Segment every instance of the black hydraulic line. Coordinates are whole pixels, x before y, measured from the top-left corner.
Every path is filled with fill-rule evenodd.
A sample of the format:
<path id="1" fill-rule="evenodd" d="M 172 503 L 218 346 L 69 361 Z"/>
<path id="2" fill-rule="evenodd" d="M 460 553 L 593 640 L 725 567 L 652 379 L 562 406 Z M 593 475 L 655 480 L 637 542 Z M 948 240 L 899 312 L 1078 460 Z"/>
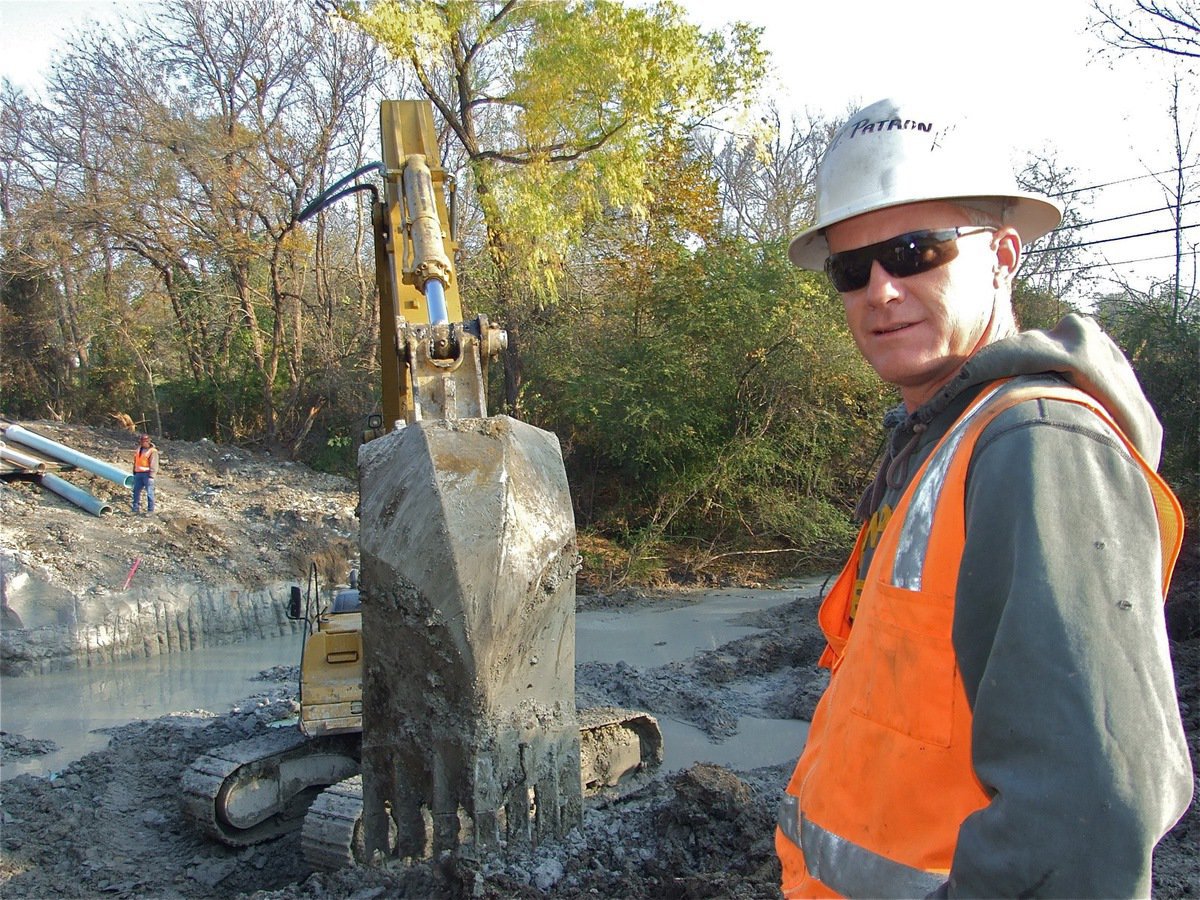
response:
<path id="1" fill-rule="evenodd" d="M 372 195 L 374 202 L 378 202 L 378 190 L 374 185 L 363 183 L 346 188 L 331 195 L 324 194 L 308 205 L 298 216 L 298 221 L 302 222 L 347 196 L 362 191 L 369 191 Z"/>
<path id="2" fill-rule="evenodd" d="M 357 191 L 368 190 L 372 192 L 374 199 L 378 201 L 378 192 L 374 185 L 364 184 L 355 185 L 345 190 L 340 189 L 362 175 L 371 172 L 383 173 L 383 164 L 379 162 L 372 162 L 355 170 L 331 185 L 301 211 L 296 218 L 302 222 L 346 196 Z"/>

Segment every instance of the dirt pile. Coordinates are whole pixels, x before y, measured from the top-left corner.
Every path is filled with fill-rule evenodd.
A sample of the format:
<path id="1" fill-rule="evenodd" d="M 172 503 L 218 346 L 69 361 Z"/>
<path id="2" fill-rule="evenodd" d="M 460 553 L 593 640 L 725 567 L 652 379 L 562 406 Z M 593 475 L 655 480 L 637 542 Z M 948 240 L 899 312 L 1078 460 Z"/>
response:
<path id="1" fill-rule="evenodd" d="M 60 476 L 110 506 L 113 513 L 95 517 L 28 480 L 0 481 L 0 609 L 4 627 L 0 635 L 0 671 L 7 675 L 49 672 L 293 632 L 284 610 L 289 586 L 306 583 L 310 562 L 317 565 L 323 587 L 346 580 L 357 545 L 356 484 L 348 479 L 322 475 L 266 454 L 201 442 L 162 441 L 155 514 L 134 515 L 130 508 L 131 490 L 78 468 Z M 36 422 L 27 430 L 129 472 L 134 436 L 127 432 Z"/>
<path id="2" fill-rule="evenodd" d="M 89 755 L 50 779 L 22 775 L 0 785 L 0 892 L 5 897 L 206 897 L 304 898 L 449 897 L 630 897 L 776 898 L 779 872 L 771 841 L 777 800 L 789 773 L 785 765 L 742 772 L 707 764 L 659 776 L 628 797 L 587 803 L 582 825 L 563 840 L 495 860 L 443 870 L 424 865 L 403 871 L 356 869 L 330 874 L 307 869 L 294 836 L 238 851 L 201 839 L 181 816 L 177 792 L 179 773 L 211 748 L 261 734 L 296 713 L 294 668 L 278 667 L 262 675 L 262 690 L 230 710 L 182 712 L 113 729 L 109 748 Z M 814 621 L 819 598 L 784 590 L 780 605 L 741 620 L 762 630 L 685 660 L 657 667 L 591 663 L 578 667 L 577 691 L 580 704 L 634 706 L 694 724 L 716 738 L 732 733 L 740 715 L 806 718 L 827 679 L 815 664 L 823 643 Z M 211 540 L 176 540 L 176 547 L 152 558 L 147 578 L 179 566 L 193 572 L 232 566 L 245 578 L 292 557 L 292 538 L 276 537 L 281 522 L 299 522 L 339 534 L 354 506 L 353 485 L 263 458 L 216 447 L 167 443 L 163 454 L 162 517 L 196 517 Z M 56 502 L 11 486 L 0 490 L 7 514 L 0 534 L 15 552 L 37 553 L 40 565 L 75 588 L 114 568 L 126 569 L 130 537 L 144 522 L 122 514 L 105 523 L 70 509 L 49 511 Z M 1191 895 L 1200 881 L 1200 816 L 1195 804 L 1155 854 L 1154 895 L 1162 898 Z M 1182 707 L 1193 757 L 1200 756 L 1200 638 L 1172 642 Z M 4 754 L 37 753 L 38 735 L 4 735 Z M 95 449 L 122 450 L 125 438 L 97 432 Z M 1186 557 L 1179 583 L 1196 585 L 1195 552 Z M 12 498 L 36 508 L 7 521 Z M 687 603 L 688 593 L 634 601 Z M 606 597 L 580 597 L 586 606 L 606 605 Z M 70 532 L 71 553 L 64 553 L 59 537 Z"/>
<path id="3" fill-rule="evenodd" d="M 347 560 L 355 554 L 357 487 L 352 480 L 314 472 L 301 465 L 262 453 L 210 443 L 159 440 L 160 468 L 156 481 L 157 513 L 135 517 L 131 510 L 131 490 L 77 468 L 60 476 L 111 505 L 113 514 L 97 517 L 86 513 L 61 498 L 25 481 L 0 482 L 0 548 L 15 554 L 23 565 L 59 589 L 78 594 L 121 591 L 136 560 L 140 561 L 130 583 L 136 587 L 156 580 L 235 581 L 249 588 L 273 582 L 304 578 L 310 560 L 317 559 L 329 581 L 345 578 Z M 22 423 L 31 432 L 130 471 L 135 436 L 128 432 L 57 423 Z"/>

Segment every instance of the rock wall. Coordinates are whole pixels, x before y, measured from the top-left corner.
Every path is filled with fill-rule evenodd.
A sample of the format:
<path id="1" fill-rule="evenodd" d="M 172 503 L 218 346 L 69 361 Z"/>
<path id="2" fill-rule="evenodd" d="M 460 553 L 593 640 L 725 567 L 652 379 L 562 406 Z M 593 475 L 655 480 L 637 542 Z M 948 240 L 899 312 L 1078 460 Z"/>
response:
<path id="1" fill-rule="evenodd" d="M 0 676 L 32 675 L 123 660 L 189 651 L 194 648 L 290 634 L 299 631 L 302 625 L 285 617 L 290 586 L 287 582 L 247 591 L 240 586 L 180 582 L 113 594 L 92 592 L 79 596 L 33 583 L 22 584 L 23 590 L 8 590 L 0 639 Z"/>

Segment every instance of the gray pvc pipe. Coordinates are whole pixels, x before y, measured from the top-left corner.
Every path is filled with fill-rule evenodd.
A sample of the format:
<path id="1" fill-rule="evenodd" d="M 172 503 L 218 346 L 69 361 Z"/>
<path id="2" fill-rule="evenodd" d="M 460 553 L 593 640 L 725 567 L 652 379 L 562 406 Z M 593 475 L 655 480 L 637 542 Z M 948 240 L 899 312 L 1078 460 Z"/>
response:
<path id="1" fill-rule="evenodd" d="M 55 475 L 47 473 L 38 477 L 41 485 L 94 515 L 99 516 L 112 513 L 111 505 L 100 500 L 84 490 Z"/>
<path id="2" fill-rule="evenodd" d="M 132 473 L 24 429 L 20 426 L 13 424 L 4 429 L 5 440 L 10 440 L 45 453 L 61 461 L 73 464 L 94 474 L 107 479 L 123 487 L 132 488 L 133 482 Z"/>
<path id="3" fill-rule="evenodd" d="M 13 449 L 0 441 L 0 459 L 6 460 L 24 468 L 40 472 L 45 472 L 46 465 L 44 461 Z"/>

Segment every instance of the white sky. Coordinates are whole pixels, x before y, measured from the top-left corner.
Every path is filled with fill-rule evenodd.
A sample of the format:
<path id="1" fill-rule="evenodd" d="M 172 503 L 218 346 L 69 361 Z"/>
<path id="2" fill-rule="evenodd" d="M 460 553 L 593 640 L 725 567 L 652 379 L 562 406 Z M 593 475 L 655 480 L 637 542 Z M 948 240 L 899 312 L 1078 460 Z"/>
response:
<path id="1" fill-rule="evenodd" d="M 1163 193 L 1146 173 L 1170 169 L 1173 164 L 1166 59 L 1162 54 L 1101 55 L 1102 41 L 1087 30 L 1090 0 L 1007 0 L 1003 3 L 958 0 L 680 0 L 696 23 L 714 29 L 735 17 L 766 28 L 762 39 L 774 58 L 775 80 L 766 87 L 782 110 L 843 115 L 852 107 L 891 95 L 927 91 L 961 103 L 982 105 L 994 112 L 998 136 L 1022 150 L 1051 152 L 1062 167 L 1074 168 L 1079 186 L 1124 182 L 1098 191 L 1087 215 L 1094 220 L 1164 207 Z M 0 0 L 0 75 L 33 92 L 65 35 L 90 18 L 113 23 L 141 12 L 142 0 Z M 1170 235 L 1097 245 L 1094 251 L 1113 263 L 1173 253 Z M 1091 240 L 1171 228 L 1169 216 L 1162 212 L 1096 226 L 1081 236 Z M 1116 266 L 1142 287 L 1149 275 L 1164 277 L 1171 271 L 1170 260 Z M 1185 103 L 1185 123 L 1197 127 L 1195 92 Z M 1185 232 L 1185 241 L 1200 242 L 1199 228 Z"/>

